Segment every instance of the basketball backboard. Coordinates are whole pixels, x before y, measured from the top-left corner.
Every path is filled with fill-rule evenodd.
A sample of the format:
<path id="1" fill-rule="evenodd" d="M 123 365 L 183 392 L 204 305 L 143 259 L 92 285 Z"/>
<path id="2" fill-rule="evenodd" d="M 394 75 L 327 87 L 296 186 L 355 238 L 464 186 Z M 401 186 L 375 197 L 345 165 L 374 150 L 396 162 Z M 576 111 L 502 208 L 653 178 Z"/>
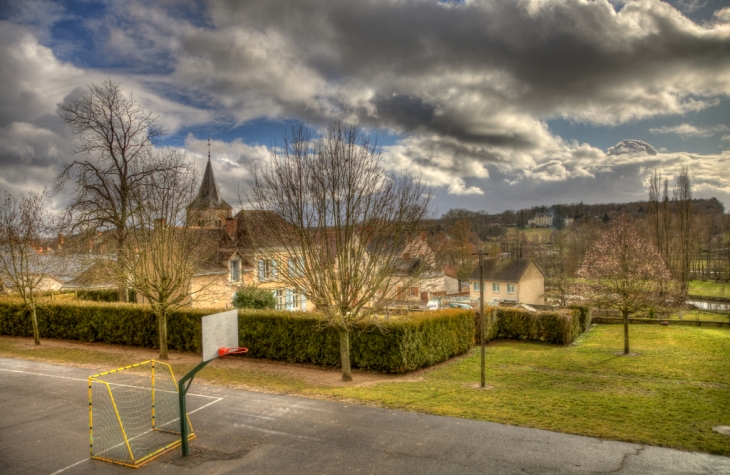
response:
<path id="1" fill-rule="evenodd" d="M 236 309 L 202 317 L 202 339 L 203 361 L 208 361 L 217 358 L 219 355 L 218 349 L 223 347 L 228 348 L 234 348 L 238 347 L 238 311 Z"/>

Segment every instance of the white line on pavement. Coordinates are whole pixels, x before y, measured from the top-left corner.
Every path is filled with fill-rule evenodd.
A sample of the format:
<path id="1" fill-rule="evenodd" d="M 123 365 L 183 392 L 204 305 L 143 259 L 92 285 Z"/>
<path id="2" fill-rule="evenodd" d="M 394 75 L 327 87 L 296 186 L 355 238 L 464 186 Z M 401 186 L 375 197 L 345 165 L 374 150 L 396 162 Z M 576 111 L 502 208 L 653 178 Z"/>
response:
<path id="1" fill-rule="evenodd" d="M 47 374 L 38 373 L 25 371 L 8 369 L 0 368 L 0 371 L 4 371 L 9 372 L 27 374 L 55 378 L 87 382 L 88 384 L 88 379 L 76 378 L 64 376 Z M 216 396 L 211 396 L 199 394 L 191 393 L 187 393 L 188 396 L 193 396 L 206 398 L 213 399 L 220 399 Z M 137 387 L 120 384 L 115 384 L 113 385 L 118 386 Z M 141 389 L 148 389 L 146 388 L 138 387 Z"/>

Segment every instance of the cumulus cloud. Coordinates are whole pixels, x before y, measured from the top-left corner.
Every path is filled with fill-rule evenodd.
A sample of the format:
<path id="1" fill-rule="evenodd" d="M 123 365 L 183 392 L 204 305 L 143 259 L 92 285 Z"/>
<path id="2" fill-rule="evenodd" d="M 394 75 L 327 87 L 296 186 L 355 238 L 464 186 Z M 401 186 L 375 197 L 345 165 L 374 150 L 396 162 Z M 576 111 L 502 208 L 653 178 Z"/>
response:
<path id="1" fill-rule="evenodd" d="M 144 107 L 151 109 L 160 116 L 160 125 L 171 132 L 183 126 L 207 122 L 213 117 L 210 113 L 166 98 L 147 87 L 138 79 L 115 75 L 105 75 L 100 72 L 85 70 L 58 59 L 50 48 L 41 44 L 34 32 L 35 27 L 0 21 L 0 63 L 3 67 L 0 71 L 0 82 L 3 86 L 0 90 L 0 188 L 10 191 L 33 189 L 38 190 L 48 186 L 50 181 L 59 173 L 62 167 L 72 159 L 71 146 L 74 139 L 67 126 L 62 123 L 56 112 L 59 104 L 67 103 L 85 92 L 85 84 L 100 83 L 108 77 L 121 83 L 127 92 L 132 92 Z M 54 206 L 61 206 L 66 196 L 67 190 L 54 201 Z"/>
<path id="2" fill-rule="evenodd" d="M 725 9 L 716 11 L 713 22 L 696 24 L 671 5 L 657 0 L 616 1 L 598 0 L 475 0 L 466 2 L 406 1 L 253 0 L 243 3 L 233 0 L 202 4 L 131 0 L 108 3 L 106 14 L 83 21 L 93 36 L 91 51 L 82 51 L 117 72 L 116 78 L 146 105 L 159 113 L 164 126 L 172 131 L 194 124 L 237 125 L 256 119 L 299 119 L 319 126 L 332 119 L 356 119 L 369 128 L 388 129 L 400 138 L 383 149 L 388 168 L 418 175 L 453 200 L 476 200 L 498 196 L 515 197 L 519 187 L 521 200 L 569 193 L 601 194 L 616 179 L 614 196 L 630 196 L 648 167 L 704 159 L 660 153 L 652 146 L 639 140 L 626 140 L 604 151 L 590 144 L 562 139 L 546 125 L 554 118 L 597 127 L 699 111 L 717 104 L 730 94 L 730 40 Z M 76 87 L 105 78 L 98 70 L 80 68 L 57 60 L 50 48 L 39 44 L 40 30 L 54 20 L 50 16 L 33 27 L 13 25 L 0 29 L 1 78 L 8 88 L 0 91 L 0 128 L 26 123 L 70 140 L 55 118 L 55 104 L 68 99 Z M 232 190 L 269 151 L 237 141 L 213 143 L 212 157 L 224 189 Z M 652 133 L 699 137 L 728 131 L 687 124 L 674 127 L 655 127 Z M 189 135 L 184 146 L 197 157 L 206 157 L 206 143 Z M 706 161 L 722 168 L 724 156 L 712 155 Z M 687 12 L 698 2 L 684 2 Z"/>
<path id="3" fill-rule="evenodd" d="M 656 149 L 651 145 L 641 140 L 627 139 L 607 149 L 607 155 L 610 156 L 629 155 L 633 156 L 638 155 L 657 155 Z"/>
<path id="4" fill-rule="evenodd" d="M 676 126 L 665 126 L 657 128 L 651 128 L 649 131 L 656 134 L 675 134 L 684 137 L 694 136 L 701 137 L 709 137 L 718 133 L 730 131 L 730 128 L 721 124 L 711 127 L 696 126 L 688 123 L 684 123 Z"/>

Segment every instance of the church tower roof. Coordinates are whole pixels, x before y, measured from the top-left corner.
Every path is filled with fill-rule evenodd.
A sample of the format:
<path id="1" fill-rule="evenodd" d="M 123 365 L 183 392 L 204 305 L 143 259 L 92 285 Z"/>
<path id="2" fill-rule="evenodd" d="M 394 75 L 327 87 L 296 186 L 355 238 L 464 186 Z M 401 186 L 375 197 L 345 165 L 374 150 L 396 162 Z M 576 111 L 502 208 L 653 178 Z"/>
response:
<path id="1" fill-rule="evenodd" d="M 201 184 L 197 195 L 194 201 L 190 204 L 189 208 L 204 209 L 221 209 L 225 210 L 232 209 L 232 206 L 222 199 L 221 194 L 214 176 L 210 156 L 210 139 L 208 139 L 208 160 Z"/>

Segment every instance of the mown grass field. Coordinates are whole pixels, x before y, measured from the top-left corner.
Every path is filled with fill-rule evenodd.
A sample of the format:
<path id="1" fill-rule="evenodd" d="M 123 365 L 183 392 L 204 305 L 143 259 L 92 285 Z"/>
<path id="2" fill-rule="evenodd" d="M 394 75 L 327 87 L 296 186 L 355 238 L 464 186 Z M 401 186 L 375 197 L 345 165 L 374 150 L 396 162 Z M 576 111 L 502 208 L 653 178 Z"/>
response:
<path id="1" fill-rule="evenodd" d="M 531 238 L 540 238 L 545 240 L 549 238 L 550 236 L 555 230 L 554 228 L 535 228 L 527 227 L 523 229 L 513 228 L 510 229 L 517 229 L 517 231 L 523 233 L 526 237 Z"/>
<path id="2" fill-rule="evenodd" d="M 479 389 L 479 349 L 475 348 L 466 356 L 424 372 L 419 380 L 341 387 L 311 385 L 298 377 L 259 371 L 245 371 L 208 367 L 198 376 L 213 383 L 320 398 L 354 401 L 391 408 L 524 426 L 603 438 L 720 454 L 730 456 L 730 438 L 711 431 L 714 425 L 730 425 L 730 329 L 679 326 L 637 325 L 631 327 L 631 349 L 637 356 L 618 356 L 623 344 L 621 325 L 597 325 L 570 346 L 504 341 L 495 341 L 487 346 L 486 378 L 489 389 Z M 67 352 L 57 349 L 33 350 L 34 358 L 75 364 L 104 362 L 114 367 L 129 363 L 129 356 L 86 351 Z M 29 357 L 12 338 L 0 338 L 0 355 Z M 181 374 L 189 365 L 174 366 L 176 374 Z"/>
<path id="3" fill-rule="evenodd" d="M 689 282 L 688 295 L 698 296 L 710 299 L 715 298 L 730 298 L 730 283 L 709 281 L 703 281 L 695 280 Z"/>

